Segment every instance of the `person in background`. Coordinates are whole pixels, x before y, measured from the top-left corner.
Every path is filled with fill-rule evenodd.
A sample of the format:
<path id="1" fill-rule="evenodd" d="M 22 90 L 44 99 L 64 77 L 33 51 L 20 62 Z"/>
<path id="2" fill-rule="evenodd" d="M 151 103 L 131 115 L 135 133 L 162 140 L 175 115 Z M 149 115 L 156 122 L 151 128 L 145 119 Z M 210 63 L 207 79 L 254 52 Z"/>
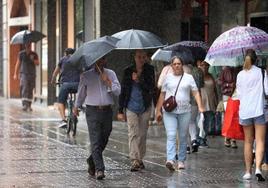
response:
<path id="1" fill-rule="evenodd" d="M 127 121 L 128 128 L 129 146 L 129 155 L 131 162 L 131 171 L 138 171 L 145 168 L 143 161 L 146 151 L 146 141 L 149 122 L 151 111 L 152 101 L 155 96 L 155 82 L 154 67 L 146 62 L 146 53 L 142 50 L 136 50 L 134 58 L 135 58 L 135 64 L 130 66 L 125 69 L 122 81 L 122 88 L 121 93 L 119 97 L 119 110 L 117 117 L 119 121 Z"/>
<path id="2" fill-rule="evenodd" d="M 194 99 L 192 95 L 191 100 L 191 119 L 189 127 L 189 132 L 191 143 L 192 152 L 198 152 L 198 148 L 200 144 L 200 140 L 203 139 L 199 137 L 199 129 L 197 125 L 199 119 L 199 115 L 198 106 L 195 99 Z M 201 94 L 201 90 L 204 86 L 204 75 L 202 69 L 198 67 L 200 67 L 202 61 L 197 59 L 192 68 L 192 69 L 191 73 L 194 79 L 199 92 L 199 94 Z M 187 150 L 188 153 L 190 153 L 190 147 L 188 147 Z M 202 96 L 200 96 L 201 98 L 202 100 Z"/>
<path id="3" fill-rule="evenodd" d="M 75 51 L 75 49 L 71 48 L 66 48 L 65 50 L 65 54 L 60 60 L 58 64 L 54 70 L 51 80 L 51 84 L 55 84 L 57 75 L 60 74 L 59 83 L 60 83 L 60 87 L 58 99 L 58 109 L 62 120 L 59 125 L 60 129 L 66 127 L 67 123 L 65 113 L 65 108 L 66 103 L 69 93 L 76 93 L 77 91 L 80 78 L 80 71 L 76 68 L 69 68 L 68 65 L 70 63 L 69 59 L 71 56 Z"/>
<path id="4" fill-rule="evenodd" d="M 32 111 L 31 105 L 32 103 L 33 97 L 33 93 L 35 86 L 36 70 L 36 66 L 39 65 L 39 61 L 38 56 L 35 52 L 31 50 L 31 43 L 26 43 L 25 46 L 25 50 L 20 51 L 17 60 L 15 67 L 14 75 L 13 76 L 14 80 L 20 79 L 20 93 L 22 100 L 22 110 L 25 111 Z"/>
<path id="5" fill-rule="evenodd" d="M 264 158 L 262 166 L 262 170 L 268 171 L 268 132 L 266 129 L 265 144 L 265 149 Z M 265 114 L 266 126 L 268 126 L 268 102 L 266 98 L 265 103 Z"/>
<path id="6" fill-rule="evenodd" d="M 206 62 L 204 61 L 200 64 L 200 68 L 202 69 L 204 76 L 204 87 L 201 89 L 202 103 L 203 104 L 205 109 L 204 116 L 204 129 L 206 134 L 205 137 L 200 140 L 200 146 L 204 147 L 208 147 L 206 137 L 211 130 L 215 130 L 215 115 L 217 104 L 217 95 L 216 84 L 214 79 L 210 73 L 208 72 L 209 66 L 210 65 Z"/>
<path id="7" fill-rule="evenodd" d="M 225 104 L 230 96 L 231 98 L 235 90 L 236 81 L 236 77 L 238 73 L 234 67 L 224 66 L 223 66 L 222 70 L 218 79 L 217 78 L 217 82 L 221 87 L 221 91 L 223 104 L 224 102 Z M 227 147 L 230 147 L 236 149 L 237 147 L 236 140 L 234 139 L 228 138 L 226 137 L 224 141 L 224 145 Z M 224 111 L 222 114 L 222 122 L 224 119 Z"/>
<path id="8" fill-rule="evenodd" d="M 257 56 L 254 50 L 248 49 L 246 52 L 244 65 L 243 66 L 243 70 L 238 73 L 237 77 L 236 86 L 237 96 L 240 101 L 239 114 L 239 123 L 242 125 L 245 137 L 244 144 L 244 154 L 246 167 L 246 171 L 242 179 L 248 180 L 252 178 L 252 162 L 253 154 L 252 154 L 254 139 L 255 137 L 256 145 L 256 149 L 255 153 L 256 157 L 256 164 L 255 175 L 258 181 L 265 181 L 262 175 L 261 170 L 261 166 L 263 158 L 265 145 L 265 141 L 266 127 L 264 113 L 264 91 L 267 95 L 268 89 L 267 70 L 265 73 L 263 78 L 261 69 L 254 65 L 257 59 Z"/>
<path id="9" fill-rule="evenodd" d="M 88 173 L 92 176 L 96 176 L 97 180 L 102 180 L 105 176 L 104 172 L 105 168 L 103 157 L 103 152 L 108 142 L 110 134 L 112 130 L 112 126 L 113 116 L 112 106 L 114 103 L 113 97 L 120 95 L 121 88 L 120 84 L 114 71 L 104 68 L 107 63 L 105 56 L 95 63 L 95 67 L 81 74 L 81 77 L 78 89 L 77 98 L 73 111 L 75 115 L 79 116 L 78 108 L 82 106 L 84 102 L 86 106 L 86 118 L 88 129 L 91 149 L 91 153 L 87 160 L 88 168 Z"/>
<path id="10" fill-rule="evenodd" d="M 185 165 L 187 145 L 187 139 L 189 128 L 189 124 L 191 117 L 191 110 L 190 97 L 192 93 L 196 100 L 199 108 L 200 113 L 204 111 L 198 89 L 192 75 L 188 74 L 183 71 L 183 62 L 180 57 L 174 56 L 171 60 L 171 65 L 173 70 L 173 74 L 167 74 L 162 86 L 161 93 L 158 100 L 157 107 L 156 117 L 159 122 L 163 115 L 164 125 L 166 130 L 167 140 L 166 148 L 167 156 L 166 167 L 171 171 L 175 170 L 176 154 L 176 136 L 178 131 L 179 137 L 179 141 L 178 164 L 178 169 L 184 169 Z M 177 92 L 176 96 L 176 101 L 178 106 L 171 112 L 162 111 L 163 102 L 172 95 L 174 95 L 179 82 L 180 82 Z"/>

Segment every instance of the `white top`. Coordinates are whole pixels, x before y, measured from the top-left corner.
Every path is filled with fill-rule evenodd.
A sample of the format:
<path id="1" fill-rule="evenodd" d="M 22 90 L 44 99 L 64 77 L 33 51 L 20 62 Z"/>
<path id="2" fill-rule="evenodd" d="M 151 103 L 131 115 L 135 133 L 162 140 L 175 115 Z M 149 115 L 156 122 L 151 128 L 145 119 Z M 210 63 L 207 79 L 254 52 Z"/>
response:
<path id="1" fill-rule="evenodd" d="M 170 64 L 168 65 L 166 65 L 162 70 L 158 79 L 157 86 L 160 89 L 162 86 L 164 80 L 166 76 L 167 75 L 174 72 L 173 71 L 173 70 Z M 183 71 L 187 73 L 191 74 L 191 67 L 188 65 L 183 65 Z"/>
<path id="2" fill-rule="evenodd" d="M 237 95 L 238 99 L 240 100 L 239 115 L 240 119 L 245 119 L 252 118 L 260 116 L 264 114 L 264 98 L 263 83 L 263 79 L 261 69 L 253 65 L 251 69 L 249 70 L 244 70 L 240 71 L 237 77 L 236 87 Z M 265 74 L 264 83 L 265 93 L 267 94 L 268 89 L 267 74 Z"/>
<path id="3" fill-rule="evenodd" d="M 165 66 L 162 70 L 160 75 L 158 79 L 157 87 L 160 88 L 161 88 L 163 84 L 163 80 L 164 81 L 166 76 L 171 73 L 173 73 L 173 69 L 172 69 L 171 65 L 166 65 L 168 66 Z"/>
<path id="4" fill-rule="evenodd" d="M 111 88 L 109 88 L 105 85 L 101 79 L 99 74 L 96 72 L 94 68 L 93 68 L 81 74 L 78 90 L 77 96 L 75 104 L 76 107 L 80 107 L 84 103 L 87 105 L 101 106 L 106 105 L 110 105 L 114 104 L 113 96 L 119 96 L 119 95 L 121 91 L 121 87 L 116 75 L 114 71 L 105 68 L 104 71 L 107 75 L 110 80 L 111 80 L 112 84 Z"/>
<path id="5" fill-rule="evenodd" d="M 172 112 L 178 114 L 179 114 L 192 111 L 191 110 L 191 106 L 190 101 L 191 91 L 198 91 L 198 89 L 194 80 L 193 76 L 187 73 L 184 73 L 183 77 L 180 83 L 176 96 L 177 108 Z M 165 79 L 163 83 L 162 90 L 162 92 L 165 92 L 165 99 L 166 99 L 172 95 L 175 95 L 176 88 L 181 77 L 181 75 L 178 76 L 173 74 L 168 74 Z"/>

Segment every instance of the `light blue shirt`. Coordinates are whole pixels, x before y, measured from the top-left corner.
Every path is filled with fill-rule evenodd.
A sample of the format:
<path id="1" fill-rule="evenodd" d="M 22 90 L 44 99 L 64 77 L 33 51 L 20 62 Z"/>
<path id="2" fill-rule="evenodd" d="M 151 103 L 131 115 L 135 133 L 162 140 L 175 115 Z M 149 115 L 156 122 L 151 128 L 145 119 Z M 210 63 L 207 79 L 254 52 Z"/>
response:
<path id="1" fill-rule="evenodd" d="M 143 113 L 145 110 L 145 105 L 144 107 L 142 92 L 140 88 L 139 84 L 133 81 L 131 93 L 129 103 L 128 101 L 128 105 L 127 107 L 129 110 L 138 114 Z"/>
<path id="2" fill-rule="evenodd" d="M 84 102 L 86 105 L 101 106 L 110 105 L 114 104 L 113 98 L 113 94 L 114 95 L 118 97 L 121 91 L 121 87 L 116 75 L 115 72 L 109 69 L 104 69 L 104 71 L 112 82 L 112 85 L 110 89 L 105 85 L 101 79 L 99 74 L 96 72 L 94 68 L 88 71 L 84 72 L 81 76 L 78 89 L 77 98 L 75 103 L 75 107 L 80 107 Z"/>

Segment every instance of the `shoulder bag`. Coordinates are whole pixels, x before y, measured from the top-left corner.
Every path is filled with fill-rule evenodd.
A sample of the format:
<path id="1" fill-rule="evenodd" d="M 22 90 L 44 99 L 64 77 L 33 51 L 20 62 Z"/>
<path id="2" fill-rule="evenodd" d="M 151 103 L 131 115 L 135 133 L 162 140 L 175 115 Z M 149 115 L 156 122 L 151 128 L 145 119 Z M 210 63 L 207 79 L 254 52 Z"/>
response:
<path id="1" fill-rule="evenodd" d="M 176 97 L 175 97 L 179 86 L 183 76 L 183 73 L 180 79 L 176 89 L 174 97 L 173 95 L 172 95 L 163 102 L 163 107 L 166 112 L 170 112 L 174 110 L 177 106 L 176 99 Z"/>

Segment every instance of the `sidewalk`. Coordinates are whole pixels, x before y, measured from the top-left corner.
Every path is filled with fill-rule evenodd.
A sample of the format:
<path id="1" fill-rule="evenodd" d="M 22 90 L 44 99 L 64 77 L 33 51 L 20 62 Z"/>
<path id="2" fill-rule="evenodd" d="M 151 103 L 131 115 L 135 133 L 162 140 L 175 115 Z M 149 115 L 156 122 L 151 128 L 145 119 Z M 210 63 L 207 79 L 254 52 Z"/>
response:
<path id="1" fill-rule="evenodd" d="M 26 113 L 21 110 L 21 104 L 19 100 L 7 100 L 1 97 L 0 104 L 0 187 L 113 187 L 204 187 L 211 187 L 215 188 L 220 187 L 268 187 L 268 173 L 264 173 L 267 181 L 263 183 L 259 183 L 254 179 L 251 181 L 243 181 L 242 176 L 244 172 L 243 151 L 242 142 L 238 142 L 239 147 L 237 150 L 224 147 L 223 142 L 223 138 L 219 137 L 209 138 L 209 148 L 202 149 L 197 153 L 192 153 L 187 156 L 186 169 L 169 173 L 165 166 L 165 132 L 163 126 L 151 126 L 149 129 L 145 162 L 146 169 L 139 172 L 130 172 L 130 165 L 128 157 L 128 144 L 127 127 L 125 123 L 118 122 L 114 122 L 114 127 L 107 148 L 104 153 L 106 169 L 106 178 L 102 181 L 98 181 L 87 175 L 87 166 L 85 161 L 88 156 L 90 146 L 84 114 L 80 114 L 78 126 L 77 136 L 74 138 L 66 136 L 65 130 L 57 128 L 57 124 L 60 120 L 57 110 L 41 106 L 34 105 L 32 113 Z"/>

